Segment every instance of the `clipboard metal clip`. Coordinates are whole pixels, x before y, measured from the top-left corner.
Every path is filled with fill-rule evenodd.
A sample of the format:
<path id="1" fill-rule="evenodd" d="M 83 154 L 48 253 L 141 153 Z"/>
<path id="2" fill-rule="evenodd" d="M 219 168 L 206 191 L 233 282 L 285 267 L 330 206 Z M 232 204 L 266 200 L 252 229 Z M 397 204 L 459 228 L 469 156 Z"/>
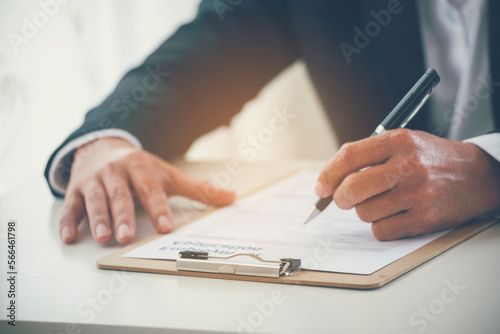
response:
<path id="1" fill-rule="evenodd" d="M 283 258 L 278 261 L 272 260 L 266 260 L 256 255 L 248 253 L 239 253 L 227 256 L 213 256 L 206 252 L 181 251 L 176 262 L 176 269 L 180 271 L 190 271 L 225 274 L 252 276 L 269 277 L 278 278 L 282 276 L 294 275 L 300 272 L 301 259 Z M 260 264 L 231 262 L 224 261 L 239 256 L 243 256 L 250 257 L 261 262 Z"/>

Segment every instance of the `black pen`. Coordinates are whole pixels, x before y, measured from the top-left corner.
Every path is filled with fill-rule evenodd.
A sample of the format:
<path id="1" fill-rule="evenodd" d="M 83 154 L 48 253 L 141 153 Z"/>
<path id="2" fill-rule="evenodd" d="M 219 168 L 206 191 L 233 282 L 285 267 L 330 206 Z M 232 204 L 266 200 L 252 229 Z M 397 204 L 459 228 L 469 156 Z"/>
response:
<path id="1" fill-rule="evenodd" d="M 378 135 L 392 129 L 400 128 L 404 128 L 407 124 L 417 113 L 430 96 L 440 81 L 440 78 L 438 74 L 433 68 L 429 68 L 424 74 L 403 98 L 376 129 L 371 135 L 372 136 Z M 306 224 L 322 212 L 333 200 L 333 196 L 329 196 L 324 198 L 320 198 L 315 204 L 304 223 Z"/>

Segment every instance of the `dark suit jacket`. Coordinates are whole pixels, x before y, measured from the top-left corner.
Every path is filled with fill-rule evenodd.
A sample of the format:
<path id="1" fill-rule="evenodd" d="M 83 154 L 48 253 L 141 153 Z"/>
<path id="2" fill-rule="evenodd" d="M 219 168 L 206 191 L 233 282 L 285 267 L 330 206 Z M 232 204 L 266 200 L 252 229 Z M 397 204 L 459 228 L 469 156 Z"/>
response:
<path id="1" fill-rule="evenodd" d="M 87 114 L 83 125 L 69 136 L 50 158 L 48 166 L 60 148 L 69 141 L 90 132 L 111 128 L 123 129 L 135 135 L 142 143 L 145 149 L 165 159 L 183 154 L 197 137 L 227 122 L 242 108 L 243 104 L 254 97 L 264 85 L 286 67 L 299 58 L 304 61 L 340 142 L 354 141 L 367 136 L 404 95 L 425 70 L 420 30 L 415 1 L 401 0 L 398 14 L 393 14 L 389 23 L 378 32 L 374 24 L 369 43 L 352 54 L 350 64 L 340 46 L 342 42 L 355 46 L 355 26 L 364 31 L 366 24 L 375 20 L 371 11 L 387 10 L 389 4 L 397 4 L 398 0 L 326 0 L 322 1 L 284 0 L 266 1 L 262 0 L 218 1 L 209 0 L 201 3 L 197 17 L 192 22 L 181 27 L 139 66 L 127 73 L 110 96 Z M 500 11 L 500 1 L 489 1 L 489 44 L 492 81 L 500 82 L 500 22 L 497 18 Z M 496 128 L 500 128 L 500 91 L 495 91 L 492 98 Z M 427 113 L 425 109 L 409 124 L 409 128 L 424 129 Z M 69 154 L 57 177 L 64 179 L 69 177 L 72 159 Z"/>

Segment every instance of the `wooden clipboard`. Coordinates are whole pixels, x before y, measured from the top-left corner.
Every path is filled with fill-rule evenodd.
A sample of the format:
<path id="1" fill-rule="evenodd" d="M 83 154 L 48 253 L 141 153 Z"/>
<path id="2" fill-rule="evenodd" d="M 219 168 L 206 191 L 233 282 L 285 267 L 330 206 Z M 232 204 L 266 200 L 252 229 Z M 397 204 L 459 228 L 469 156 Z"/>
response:
<path id="1" fill-rule="evenodd" d="M 122 257 L 122 255 L 153 240 L 162 236 L 161 234 L 153 235 L 119 250 L 97 261 L 97 267 L 103 269 L 132 271 L 209 278 L 227 279 L 247 281 L 305 285 L 359 289 L 373 289 L 381 287 L 398 277 L 404 274 L 467 239 L 491 226 L 497 222 L 496 218 L 484 218 L 474 220 L 454 229 L 405 256 L 369 275 L 351 274 L 305 270 L 295 275 L 277 278 L 198 272 L 176 270 L 176 260 L 139 259 Z M 290 176 L 290 174 L 275 181 L 276 182 Z M 207 214 L 211 212 L 201 215 L 201 217 Z M 261 189 L 257 189 L 253 193 Z"/>

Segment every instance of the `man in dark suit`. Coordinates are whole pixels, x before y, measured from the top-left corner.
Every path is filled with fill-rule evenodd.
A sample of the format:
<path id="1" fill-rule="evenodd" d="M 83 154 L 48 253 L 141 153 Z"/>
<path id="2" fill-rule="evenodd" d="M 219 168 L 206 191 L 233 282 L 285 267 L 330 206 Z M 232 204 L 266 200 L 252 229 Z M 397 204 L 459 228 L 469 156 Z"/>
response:
<path id="1" fill-rule="evenodd" d="M 103 244 L 112 238 L 110 224 L 114 223 L 117 240 L 122 243 L 130 241 L 135 233 L 133 194 L 137 196 L 158 232 L 171 232 L 173 217 L 167 202 L 167 196 L 182 195 L 213 205 L 224 205 L 234 201 L 234 194 L 188 176 L 166 161 L 185 152 L 197 137 L 227 122 L 277 74 L 298 59 L 304 61 L 339 139 L 344 145 L 321 172 L 316 189 L 318 197 L 332 196 L 339 207 L 346 209 L 354 207 L 362 220 L 371 222 L 374 235 L 382 241 L 421 234 L 461 224 L 472 218 L 500 210 L 500 134 L 494 131 L 500 127 L 500 26 L 496 17 L 500 12 L 500 2 L 483 0 L 413 1 L 400 0 L 290 1 L 204 0 L 194 21 L 180 28 L 139 66 L 127 73 L 107 99 L 87 114 L 85 121 L 51 156 L 46 169 L 46 176 L 54 196 L 65 196 L 65 208 L 60 223 L 61 239 L 68 244 L 76 239 L 76 224 L 87 214 L 94 238 Z M 393 130 L 372 138 L 365 139 L 428 67 L 437 68 L 442 80 L 431 101 L 408 126 L 413 130 Z"/>

